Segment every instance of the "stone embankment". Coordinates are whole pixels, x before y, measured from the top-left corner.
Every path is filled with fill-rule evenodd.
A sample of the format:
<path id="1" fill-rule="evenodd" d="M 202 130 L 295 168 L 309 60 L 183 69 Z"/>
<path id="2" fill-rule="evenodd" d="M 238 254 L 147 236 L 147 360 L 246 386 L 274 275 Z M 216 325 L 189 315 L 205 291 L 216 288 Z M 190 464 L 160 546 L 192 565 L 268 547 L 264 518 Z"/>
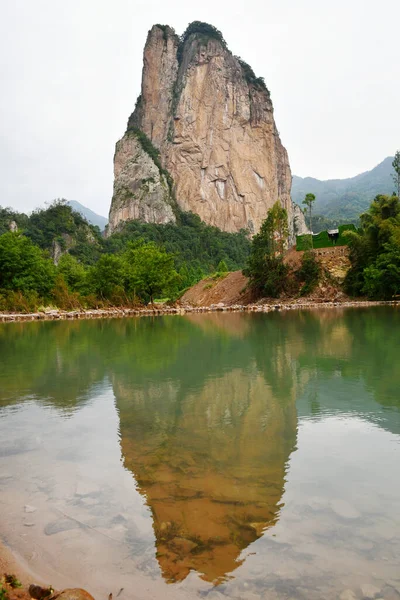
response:
<path id="1" fill-rule="evenodd" d="M 318 301 L 308 302 L 295 300 L 282 302 L 275 301 L 262 303 L 242 305 L 238 304 L 227 306 L 223 302 L 206 306 L 192 306 L 188 305 L 171 307 L 159 307 L 138 309 L 124 308 L 118 308 L 70 311 L 55 310 L 42 313 L 0 313 L 0 322 L 16 322 L 91 319 L 161 316 L 172 315 L 182 315 L 194 313 L 227 312 L 250 312 L 265 313 L 273 311 L 298 310 L 329 308 L 347 308 L 354 307 L 359 308 L 375 306 L 400 306 L 400 301 L 340 301 L 334 302 Z"/>

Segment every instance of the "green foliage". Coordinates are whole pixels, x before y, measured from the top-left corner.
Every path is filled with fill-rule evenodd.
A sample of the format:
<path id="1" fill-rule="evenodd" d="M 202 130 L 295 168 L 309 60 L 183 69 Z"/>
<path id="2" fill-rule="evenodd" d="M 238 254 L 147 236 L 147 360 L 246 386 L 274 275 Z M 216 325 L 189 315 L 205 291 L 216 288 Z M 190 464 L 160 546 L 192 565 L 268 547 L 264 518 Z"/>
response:
<path id="1" fill-rule="evenodd" d="M 14 221 L 17 225 L 18 229 L 21 230 L 25 229 L 29 219 L 25 214 L 14 211 L 10 208 L 4 208 L 0 206 L 0 235 L 9 231 L 10 231 L 10 224 Z"/>
<path id="2" fill-rule="evenodd" d="M 96 264 L 90 269 L 89 276 L 90 286 L 96 295 L 102 299 L 111 300 L 114 295 L 121 289 L 123 289 L 124 279 L 125 274 L 124 269 L 124 264 L 121 256 L 105 254 L 100 257 L 100 258 Z"/>
<path id="3" fill-rule="evenodd" d="M 69 289 L 74 292 L 84 293 L 87 291 L 88 281 L 88 271 L 83 264 L 78 261 L 75 257 L 67 253 L 60 258 L 57 268 L 57 273 L 62 276 Z"/>
<path id="4" fill-rule="evenodd" d="M 288 227 L 286 210 L 282 208 L 279 202 L 276 202 L 269 212 L 267 217 L 263 222 L 259 233 L 253 237 L 249 259 L 243 273 L 250 278 L 250 284 L 258 294 L 274 297 L 278 297 L 284 289 L 289 269 L 283 262 L 283 256 L 288 236 Z"/>
<path id="5" fill-rule="evenodd" d="M 363 275 L 363 283 L 362 290 L 368 297 L 380 299 L 390 299 L 394 297 L 399 297 L 400 293 L 400 245 L 393 243 L 384 245 L 384 251 L 377 258 L 373 264 L 364 268 Z"/>
<path id="6" fill-rule="evenodd" d="M 154 163 L 157 167 L 161 175 L 165 177 L 169 187 L 171 193 L 173 196 L 173 180 L 170 174 L 167 170 L 163 168 L 161 163 L 159 150 L 155 147 L 151 141 L 144 132 L 129 122 L 127 132 L 132 133 L 138 140 L 142 148 L 152 159 Z"/>
<path id="7" fill-rule="evenodd" d="M 135 296 L 137 295 L 146 300 L 153 302 L 154 297 L 163 295 L 167 296 L 175 290 L 175 292 L 179 283 L 179 276 L 174 267 L 174 258 L 163 249 L 158 247 L 154 242 L 146 243 L 131 243 L 123 255 L 123 260 L 125 267 L 125 273 L 126 287 L 127 291 Z"/>
<path id="8" fill-rule="evenodd" d="M 302 257 L 300 269 L 297 271 L 296 275 L 300 282 L 302 282 L 302 286 L 300 290 L 300 295 L 306 295 L 312 292 L 318 283 L 321 275 L 321 268 L 320 264 L 316 259 L 315 255 L 311 250 L 306 250 Z"/>
<path id="9" fill-rule="evenodd" d="M 211 25 L 207 23 L 199 21 L 194 21 L 188 25 L 185 31 L 181 37 L 181 43 L 184 44 L 188 38 L 192 35 L 196 34 L 206 39 L 210 38 L 218 40 L 225 49 L 227 46 L 222 34 L 218 29 Z"/>
<path id="10" fill-rule="evenodd" d="M 397 197 L 400 197 L 400 152 L 398 149 L 395 154 L 394 159 L 392 163 L 392 165 L 394 172 L 392 176 L 395 186 Z"/>
<path id="11" fill-rule="evenodd" d="M 337 225 L 348 223 L 352 223 L 358 226 L 359 215 L 367 210 L 373 198 L 379 194 L 386 194 L 390 195 L 393 191 L 392 166 L 393 157 L 387 157 L 384 161 L 371 170 L 351 178 L 345 179 L 336 179 L 324 181 L 309 177 L 304 178 L 293 176 L 291 196 L 296 203 L 301 204 L 306 193 L 311 192 L 316 195 L 317 199 L 312 212 L 332 220 Z M 320 229 L 332 228 L 329 225 Z"/>
<path id="12" fill-rule="evenodd" d="M 0 588 L 0 600 L 9 600 L 9 598 L 7 590 L 2 586 Z"/>
<path id="13" fill-rule="evenodd" d="M 12 574 L 5 574 L 4 577 L 5 583 L 7 584 L 13 589 L 21 588 L 22 587 L 22 583 L 18 580 L 16 576 Z"/>
<path id="14" fill-rule="evenodd" d="M 257 77 L 254 72 L 251 66 L 247 63 L 240 57 L 236 56 L 235 58 L 237 59 L 241 67 L 244 76 L 248 84 L 255 87 L 257 89 L 261 89 L 269 92 L 266 86 L 265 81 L 263 77 Z"/>
<path id="15" fill-rule="evenodd" d="M 34 245 L 30 239 L 19 233 L 8 232 L 0 236 L 0 289 L 18 291 L 23 293 L 33 291 L 41 295 L 47 296 L 54 282 L 55 274 L 55 269 L 51 261 L 45 257 L 41 249 Z"/>
<path id="16" fill-rule="evenodd" d="M 225 261 L 223 260 L 221 260 L 218 264 L 217 268 L 217 272 L 220 273 L 226 273 L 228 272 L 228 268 Z"/>
<path id="17" fill-rule="evenodd" d="M 400 294 L 400 256 L 400 205 L 398 197 L 392 196 L 378 195 L 371 204 L 369 211 L 361 215 L 361 228 L 357 233 L 353 233 L 349 238 L 351 268 L 348 272 L 345 281 L 345 287 L 348 293 L 355 295 L 366 295 L 373 298 L 389 299 Z"/>
<path id="18" fill-rule="evenodd" d="M 309 209 L 309 220 L 311 233 L 313 232 L 312 221 L 312 206 L 316 199 L 315 195 L 311 193 L 307 193 L 302 203 Z M 311 241 L 313 244 L 313 240 L 311 236 Z"/>
<path id="19" fill-rule="evenodd" d="M 25 217 L 24 234 L 8 232 L 8 225 L 11 210 L 4 209 L 6 232 L 0 238 L 0 310 L 16 310 L 26 312 L 37 310 L 38 306 L 51 302 L 60 308 L 67 309 L 146 301 L 152 296 L 164 295 L 171 299 L 176 298 L 186 289 L 201 280 L 205 275 L 219 271 L 237 270 L 243 267 L 249 254 L 250 244 L 246 230 L 233 234 L 221 231 L 202 222 L 198 216 L 191 213 L 178 212 L 178 224 L 159 225 L 134 221 L 127 223 L 123 230 L 105 239 L 101 236 L 98 227 L 90 227 L 80 214 L 76 215 L 64 201 L 57 201 L 45 210 L 35 211 L 31 218 Z M 137 246 L 149 245 L 145 255 L 147 267 L 153 259 L 156 265 L 173 265 L 171 281 L 164 270 L 162 284 L 146 283 L 144 275 L 136 270 L 136 284 L 132 286 L 133 276 L 131 268 L 124 258 L 128 248 L 132 249 L 132 243 Z M 48 256 L 55 239 L 63 248 L 64 252 L 56 268 Z M 163 261 L 155 250 L 162 254 Z M 152 285 L 157 290 L 151 292 Z"/>
<path id="20" fill-rule="evenodd" d="M 135 221 L 127 222 L 123 230 L 104 240 L 104 251 L 111 253 L 122 252 L 128 242 L 142 239 L 147 242 L 153 242 L 165 248 L 166 251 L 174 255 L 175 267 L 177 271 L 186 266 L 191 278 L 186 277 L 183 288 L 194 284 L 207 274 L 215 272 L 219 261 L 224 260 L 229 270 L 236 270 L 242 268 L 245 264 L 250 252 L 250 242 L 244 229 L 238 233 L 232 233 L 224 232 L 215 227 L 207 225 L 195 213 L 186 213 L 180 212 L 177 225 L 171 224 L 162 225 Z"/>
<path id="21" fill-rule="evenodd" d="M 338 218 L 334 219 L 331 219 L 322 215 L 313 214 L 312 221 L 313 228 L 313 232 L 316 234 L 329 229 L 334 229 L 338 228 L 342 225 L 349 225 L 349 223 L 353 224 L 355 227 L 359 227 L 360 223 L 360 218 L 354 218 L 350 221 L 347 219 Z M 306 223 L 311 230 L 311 226 L 306 214 Z"/>
<path id="22" fill-rule="evenodd" d="M 312 246 L 310 240 L 311 236 L 310 234 L 306 234 L 296 237 L 296 250 L 299 251 L 307 250 L 313 247 L 314 249 L 348 245 L 349 243 L 349 237 L 348 232 L 352 231 L 355 232 L 357 228 L 352 224 L 345 225 L 338 226 L 339 232 L 339 236 L 335 243 L 329 237 L 327 231 L 323 231 L 317 234 L 312 236 Z"/>

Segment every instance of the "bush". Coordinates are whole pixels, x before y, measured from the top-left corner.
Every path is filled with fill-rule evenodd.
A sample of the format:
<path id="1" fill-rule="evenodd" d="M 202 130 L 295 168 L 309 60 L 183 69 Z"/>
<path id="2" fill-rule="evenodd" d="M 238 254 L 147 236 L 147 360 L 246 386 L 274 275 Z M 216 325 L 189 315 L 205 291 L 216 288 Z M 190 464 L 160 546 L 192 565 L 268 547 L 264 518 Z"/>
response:
<path id="1" fill-rule="evenodd" d="M 50 291 L 53 286 L 55 277 L 55 268 L 51 260 L 45 257 L 41 249 L 34 245 L 32 241 L 23 235 L 17 232 L 15 233 L 9 232 L 0 236 L 0 288 L 17 291 L 19 291 L 25 294 L 29 291 L 34 291 L 41 295 L 46 296 Z"/>
<path id="2" fill-rule="evenodd" d="M 210 38 L 218 40 L 224 48 L 227 48 L 227 45 L 225 41 L 221 32 L 215 27 L 207 23 L 199 21 L 194 21 L 188 25 L 185 31 L 181 37 L 181 43 L 184 44 L 189 37 L 193 34 L 198 34 L 205 38 Z"/>
<path id="3" fill-rule="evenodd" d="M 18 312 L 25 313 L 36 312 L 41 302 L 41 300 L 37 292 L 32 290 L 29 290 L 24 293 L 20 291 L 8 290 L 0 290 L 0 311 L 9 312 Z"/>
<path id="4" fill-rule="evenodd" d="M 318 283 L 320 278 L 321 270 L 320 264 L 315 257 L 315 254 L 309 250 L 305 251 L 302 257 L 301 265 L 300 269 L 296 272 L 297 277 L 303 284 L 300 290 L 300 295 L 306 295 L 312 292 Z"/>

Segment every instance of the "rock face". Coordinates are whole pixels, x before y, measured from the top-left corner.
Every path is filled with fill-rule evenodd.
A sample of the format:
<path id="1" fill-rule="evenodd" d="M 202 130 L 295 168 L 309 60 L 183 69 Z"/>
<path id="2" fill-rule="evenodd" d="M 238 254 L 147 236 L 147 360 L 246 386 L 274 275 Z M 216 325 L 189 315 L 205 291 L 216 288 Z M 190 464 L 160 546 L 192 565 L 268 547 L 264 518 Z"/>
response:
<path id="1" fill-rule="evenodd" d="M 129 120 L 127 133 L 117 145 L 115 156 L 115 173 L 114 194 L 110 211 L 110 233 L 123 221 L 133 218 L 154 222 L 174 221 L 171 192 L 158 182 L 157 190 L 139 192 L 142 181 L 151 177 L 146 168 L 154 170 L 154 165 L 139 153 L 136 141 L 142 131 L 158 151 L 161 164 L 171 175 L 176 202 L 180 209 L 196 213 L 207 223 L 233 233 L 245 227 L 252 234 L 257 232 L 268 211 L 277 200 L 287 209 L 292 234 L 294 219 L 294 206 L 290 198 L 291 174 L 287 153 L 282 144 L 275 124 L 270 94 L 261 78 L 256 78 L 251 68 L 229 51 L 221 35 L 210 26 L 198 23 L 201 27 L 190 26 L 181 41 L 170 27 L 155 25 L 149 32 L 145 48 L 141 95 Z M 297 226 L 301 230 L 304 224 L 303 214 Z"/>
<path id="2" fill-rule="evenodd" d="M 139 140 L 134 134 L 129 132 L 117 143 L 114 164 L 114 193 L 109 216 L 108 232 L 116 231 L 119 223 L 135 219 L 146 222 L 159 223 L 175 222 L 175 216 L 172 208 L 174 201 L 166 175 L 162 173 L 148 153 L 143 149 Z"/>

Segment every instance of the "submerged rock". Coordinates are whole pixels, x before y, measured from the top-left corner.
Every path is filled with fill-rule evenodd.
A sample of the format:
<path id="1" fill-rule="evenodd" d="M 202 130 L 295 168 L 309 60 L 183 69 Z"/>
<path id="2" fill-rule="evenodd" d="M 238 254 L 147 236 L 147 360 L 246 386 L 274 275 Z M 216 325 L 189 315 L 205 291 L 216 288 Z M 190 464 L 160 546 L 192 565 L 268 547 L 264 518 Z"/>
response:
<path id="1" fill-rule="evenodd" d="M 356 519 L 361 516 L 359 512 L 350 504 L 346 501 L 340 499 L 336 499 L 331 502 L 331 507 L 334 512 L 339 516 L 345 519 Z"/>
<path id="2" fill-rule="evenodd" d="M 50 523 L 46 526 L 44 530 L 46 535 L 53 535 L 62 532 L 70 530 L 79 528 L 80 526 L 78 523 L 72 520 L 63 520 L 61 519 Z"/>
<path id="3" fill-rule="evenodd" d="M 369 600 L 376 598 L 379 595 L 380 589 L 373 585 L 368 583 L 366 584 L 361 585 L 361 589 L 362 597 Z"/>
<path id="4" fill-rule="evenodd" d="M 67 589 L 61 592 L 60 594 L 53 596 L 53 599 L 62 600 L 94 600 L 93 596 L 83 589 L 77 588 L 72 589 Z"/>
<path id="5" fill-rule="evenodd" d="M 353 591 L 349 589 L 347 589 L 342 592 L 339 597 L 339 600 L 357 600 L 357 597 Z"/>
<path id="6" fill-rule="evenodd" d="M 36 600 L 81 600 L 94 600 L 93 596 L 85 590 L 80 588 L 76 588 L 66 589 L 60 592 L 53 593 L 55 591 L 51 588 L 44 588 L 40 586 L 34 585 L 29 586 L 29 592 L 30 596 Z"/>

